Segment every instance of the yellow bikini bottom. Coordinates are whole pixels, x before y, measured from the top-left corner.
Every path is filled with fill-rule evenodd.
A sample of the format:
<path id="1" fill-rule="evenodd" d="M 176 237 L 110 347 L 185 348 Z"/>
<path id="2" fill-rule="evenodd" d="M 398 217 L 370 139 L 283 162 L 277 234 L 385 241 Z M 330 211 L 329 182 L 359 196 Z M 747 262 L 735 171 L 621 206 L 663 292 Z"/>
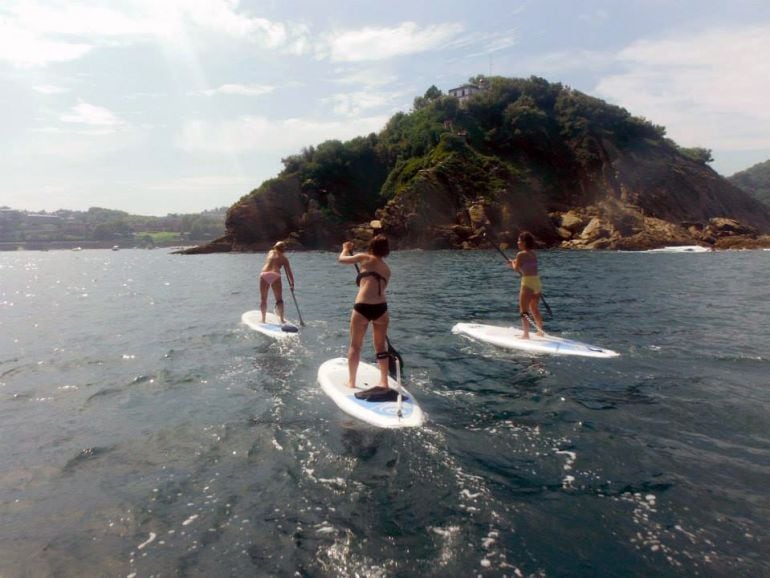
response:
<path id="1" fill-rule="evenodd" d="M 542 289 L 541 281 L 538 275 L 532 276 L 523 276 L 521 279 L 521 288 L 525 288 L 530 289 L 534 293 L 541 293 Z"/>

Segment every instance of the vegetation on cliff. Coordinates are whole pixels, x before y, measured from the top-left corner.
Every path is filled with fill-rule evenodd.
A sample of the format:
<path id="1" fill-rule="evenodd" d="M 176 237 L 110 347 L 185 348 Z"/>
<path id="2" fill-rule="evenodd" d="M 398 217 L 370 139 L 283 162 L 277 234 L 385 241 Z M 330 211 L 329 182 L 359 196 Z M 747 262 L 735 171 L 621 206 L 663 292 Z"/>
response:
<path id="1" fill-rule="evenodd" d="M 707 167 L 712 153 L 704 148 L 683 149 L 665 136 L 665 129 L 618 107 L 565 86 L 538 78 L 520 79 L 477 77 L 470 80 L 479 92 L 463 102 L 432 87 L 415 100 L 412 112 L 395 114 L 380 133 L 343 142 L 328 141 L 284 159 L 281 173 L 238 201 L 227 211 L 227 234 L 218 244 L 238 249 L 258 248 L 281 238 L 308 248 L 329 247 L 351 234 L 366 237 L 366 223 L 376 218 L 398 247 L 468 247 L 480 244 L 483 227 L 488 221 L 504 240 L 527 227 L 545 244 L 579 247 L 653 246 L 675 238 L 676 242 L 692 242 L 692 235 L 718 236 L 720 231 L 706 231 L 714 218 L 731 217 L 759 232 L 770 230 L 770 211 Z M 672 225 L 668 230 L 657 221 Z"/>
<path id="2" fill-rule="evenodd" d="M 766 204 L 770 205 L 770 160 L 757 164 L 743 171 L 738 172 L 728 178 L 731 182 L 751 195 Z"/>

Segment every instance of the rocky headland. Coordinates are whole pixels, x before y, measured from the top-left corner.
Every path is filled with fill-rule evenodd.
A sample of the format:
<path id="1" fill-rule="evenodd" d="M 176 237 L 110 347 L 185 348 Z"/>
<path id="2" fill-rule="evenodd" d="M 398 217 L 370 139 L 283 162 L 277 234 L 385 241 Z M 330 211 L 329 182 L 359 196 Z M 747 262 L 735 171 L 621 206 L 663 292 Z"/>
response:
<path id="1" fill-rule="evenodd" d="M 413 112 L 396 114 L 381 132 L 344 143 L 332 140 L 283 160 L 285 170 L 233 204 L 226 215 L 226 235 L 210 243 L 185 252 L 262 251 L 278 240 L 286 241 L 294 249 L 336 249 L 344 238 L 364 242 L 378 231 L 386 233 L 396 248 L 488 248 L 490 239 L 511 246 L 520 230 L 530 230 L 542 246 L 572 249 L 643 250 L 672 245 L 710 245 L 718 249 L 770 247 L 770 208 L 711 170 L 709 150 L 681 148 L 665 136 L 665 130 L 622 109 L 569 88 L 537 79 L 476 78 L 478 93 L 463 103 L 432 88 L 415 101 Z"/>

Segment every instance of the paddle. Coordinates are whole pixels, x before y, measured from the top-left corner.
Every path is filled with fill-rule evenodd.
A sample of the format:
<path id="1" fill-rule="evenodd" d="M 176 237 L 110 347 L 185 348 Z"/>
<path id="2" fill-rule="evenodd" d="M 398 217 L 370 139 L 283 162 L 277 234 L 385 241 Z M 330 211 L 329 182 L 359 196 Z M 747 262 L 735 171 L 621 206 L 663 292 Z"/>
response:
<path id="1" fill-rule="evenodd" d="M 485 230 L 483 234 L 485 239 L 487 239 L 498 252 L 502 255 L 506 262 L 510 262 L 509 258 L 497 244 L 487 235 L 486 231 L 486 227 L 490 225 L 488 222 L 485 226 Z M 541 301 L 546 309 L 550 319 L 554 317 L 551 309 L 549 305 L 545 299 L 543 294 L 541 291 L 540 297 Z"/>
<path id="2" fill-rule="evenodd" d="M 400 356 L 390 359 L 395 359 L 396 371 L 396 377 L 398 393 L 397 402 L 397 416 L 402 419 L 403 416 L 402 408 L 403 404 L 403 400 L 401 378 L 401 369 Z"/>
<path id="3" fill-rule="evenodd" d="M 305 324 L 302 318 L 298 305 L 295 295 L 293 287 L 290 287 L 290 291 L 298 314 L 300 325 L 300 326 L 305 327 Z"/>
<path id="4" fill-rule="evenodd" d="M 393 347 L 388 336 L 386 334 L 386 341 L 388 349 L 389 359 L 388 366 L 391 376 L 400 375 L 400 371 L 404 366 L 403 359 L 399 352 Z M 354 263 L 355 268 L 357 273 L 360 273 L 360 269 L 357 263 Z"/>

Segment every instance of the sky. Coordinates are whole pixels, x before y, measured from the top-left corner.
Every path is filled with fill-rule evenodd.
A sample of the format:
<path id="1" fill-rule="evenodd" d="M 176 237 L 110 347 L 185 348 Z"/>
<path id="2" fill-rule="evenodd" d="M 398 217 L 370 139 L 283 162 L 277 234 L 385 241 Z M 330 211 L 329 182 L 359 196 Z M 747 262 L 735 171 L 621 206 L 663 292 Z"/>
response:
<path id="1" fill-rule="evenodd" d="M 770 3 L 766 0 L 438 0 L 373 2 L 369 0 L 1 0 L 0 5 L 0 205 L 29 211 L 84 210 L 96 206 L 146 215 L 197 212 L 230 205 L 282 170 L 281 159 L 330 139 L 346 140 L 381 130 L 393 113 L 410 111 L 415 98 L 434 85 L 445 93 L 478 74 L 528 78 L 532 74 L 606 100 L 667 129 L 667 135 L 682 146 L 711 148 L 714 169 L 725 177 L 770 158 Z"/>

